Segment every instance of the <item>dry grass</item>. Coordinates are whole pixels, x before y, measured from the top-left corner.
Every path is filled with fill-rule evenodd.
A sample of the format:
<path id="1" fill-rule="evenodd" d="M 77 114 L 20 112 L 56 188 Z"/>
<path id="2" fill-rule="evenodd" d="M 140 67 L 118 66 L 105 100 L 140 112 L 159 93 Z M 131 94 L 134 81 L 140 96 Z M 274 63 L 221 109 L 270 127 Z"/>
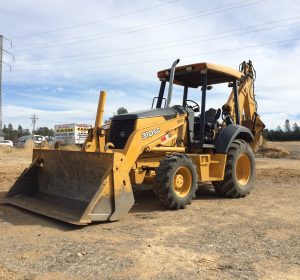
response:
<path id="1" fill-rule="evenodd" d="M 28 155 L 32 154 L 33 148 L 33 141 L 27 141 L 23 148 L 19 147 L 13 147 L 0 146 L 0 156 L 7 155 Z"/>
<path id="2" fill-rule="evenodd" d="M 80 151 L 81 149 L 79 146 L 75 145 L 65 145 L 64 147 L 63 145 L 63 150 L 70 151 Z"/>
<path id="3" fill-rule="evenodd" d="M 14 149 L 8 146 L 0 146 L 0 155 L 4 154 L 8 154 L 12 152 L 13 150 Z"/>
<path id="4" fill-rule="evenodd" d="M 290 150 L 287 146 L 277 142 L 271 142 L 264 140 L 263 146 L 261 147 L 257 153 L 257 157 L 272 158 L 289 158 L 292 154 Z M 0 157 L 1 155 L 16 154 L 23 155 L 27 155 L 31 154 L 34 146 L 33 141 L 27 141 L 24 147 L 20 148 L 13 148 L 4 146 L 0 146 Z M 62 150 L 71 151 L 80 151 L 80 147 L 75 145 L 67 145 L 62 147 Z"/>
<path id="5" fill-rule="evenodd" d="M 34 148 L 34 144 L 32 140 L 28 140 L 23 147 L 16 147 L 0 146 L 0 157 L 6 155 L 16 156 L 21 155 L 28 155 L 32 154 L 33 148 Z M 82 149 L 78 146 L 74 145 L 67 145 L 62 147 L 62 150 L 71 151 L 79 151 Z M 49 143 L 43 143 L 42 149 L 43 148 L 53 149 L 47 144 Z M 36 148 L 40 148 L 38 147 L 36 146 Z"/>

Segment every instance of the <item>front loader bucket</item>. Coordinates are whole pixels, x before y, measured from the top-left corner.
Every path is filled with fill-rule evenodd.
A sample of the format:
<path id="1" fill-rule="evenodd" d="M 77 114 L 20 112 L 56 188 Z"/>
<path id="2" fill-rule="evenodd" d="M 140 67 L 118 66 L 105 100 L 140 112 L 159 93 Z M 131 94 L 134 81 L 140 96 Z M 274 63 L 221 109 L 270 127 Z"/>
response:
<path id="1" fill-rule="evenodd" d="M 114 201 L 113 169 L 114 159 L 114 154 L 110 153 L 92 153 L 73 151 L 45 150 L 34 150 L 32 163 L 17 180 L 8 193 L 6 198 L 6 202 L 33 212 L 37 213 L 78 225 L 87 224 L 93 221 L 107 221 L 113 213 L 115 208 Z"/>

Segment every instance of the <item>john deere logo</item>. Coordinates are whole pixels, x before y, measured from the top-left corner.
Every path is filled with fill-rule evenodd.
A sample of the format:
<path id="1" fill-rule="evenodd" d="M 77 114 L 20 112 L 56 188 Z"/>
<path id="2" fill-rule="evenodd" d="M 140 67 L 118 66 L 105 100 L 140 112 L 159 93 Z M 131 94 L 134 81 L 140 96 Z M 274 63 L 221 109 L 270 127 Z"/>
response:
<path id="1" fill-rule="evenodd" d="M 120 133 L 120 137 L 125 137 L 125 131 L 121 131 Z"/>

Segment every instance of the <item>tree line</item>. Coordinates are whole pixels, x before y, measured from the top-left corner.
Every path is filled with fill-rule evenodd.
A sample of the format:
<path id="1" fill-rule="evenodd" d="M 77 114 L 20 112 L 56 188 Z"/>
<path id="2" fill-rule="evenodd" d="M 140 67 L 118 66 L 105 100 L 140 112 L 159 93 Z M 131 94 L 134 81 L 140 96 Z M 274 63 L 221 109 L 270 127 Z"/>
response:
<path id="1" fill-rule="evenodd" d="M 13 125 L 10 123 L 6 126 L 4 123 L 3 129 L 2 131 L 4 135 L 6 140 L 10 140 L 16 143 L 19 137 L 26 136 L 30 135 L 30 133 L 28 129 L 23 129 L 21 125 L 18 125 L 18 129 L 14 129 Z M 38 129 L 32 132 L 32 134 L 54 137 L 54 130 L 47 127 L 39 127 Z M 128 113 L 127 109 L 123 107 L 121 107 L 117 109 L 117 113 L 113 113 L 113 115 L 119 115 L 123 114 Z"/>
<path id="2" fill-rule="evenodd" d="M 286 120 L 283 129 L 279 126 L 274 130 L 264 129 L 263 132 L 263 137 L 270 141 L 300 141 L 300 128 L 296 122 L 291 126 L 289 120 Z M 20 124 L 16 130 L 10 122 L 7 127 L 5 124 L 2 131 L 4 134 L 6 139 L 11 141 L 16 142 L 19 137 L 31 135 L 28 129 L 23 129 Z M 47 127 L 41 127 L 32 133 L 34 134 L 53 137 L 54 135 L 54 130 Z M 118 115 L 125 113 L 128 111 L 122 107 L 118 109 L 117 114 Z"/>
<path id="3" fill-rule="evenodd" d="M 263 137 L 268 140 L 271 141 L 300 141 L 300 129 L 297 123 L 294 123 L 291 127 L 290 121 L 287 119 L 284 124 L 283 130 L 280 125 L 274 130 L 264 129 L 263 132 Z"/>
<path id="4" fill-rule="evenodd" d="M 23 137 L 21 136 L 26 136 L 30 135 L 30 133 L 28 129 L 23 129 L 21 125 L 18 125 L 18 127 L 16 130 L 10 122 L 7 126 L 4 124 L 2 131 L 4 135 L 6 140 L 10 140 L 14 142 L 17 142 L 18 138 Z M 41 127 L 34 131 L 33 130 L 33 134 L 35 134 L 45 136 L 54 136 L 54 132 L 53 129 L 49 129 L 48 127 Z"/>

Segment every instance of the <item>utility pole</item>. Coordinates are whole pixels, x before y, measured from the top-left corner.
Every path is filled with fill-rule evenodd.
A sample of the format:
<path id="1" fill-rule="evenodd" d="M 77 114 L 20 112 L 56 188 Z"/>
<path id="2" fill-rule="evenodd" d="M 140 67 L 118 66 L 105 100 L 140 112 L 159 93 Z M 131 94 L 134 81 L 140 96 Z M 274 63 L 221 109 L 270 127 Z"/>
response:
<path id="1" fill-rule="evenodd" d="M 31 117 L 33 129 L 32 133 L 34 134 L 35 132 L 35 128 L 36 122 L 38 119 L 36 115 L 34 114 L 33 113 L 33 117 Z"/>
<path id="2" fill-rule="evenodd" d="M 3 121 L 2 116 L 3 118 L 2 109 L 2 65 L 5 64 L 9 66 L 11 72 L 11 66 L 3 60 L 3 52 L 4 52 L 12 56 L 14 61 L 14 56 L 9 52 L 3 48 L 3 39 L 5 39 L 10 42 L 10 43 L 12 47 L 12 41 L 8 39 L 2 35 L 0 35 L 0 139 L 1 137 L 3 138 L 4 136 L 2 132 L 3 126 Z"/>
<path id="3" fill-rule="evenodd" d="M 3 52 L 3 37 L 4 36 L 0 35 L 0 137 L 2 137 L 2 127 L 3 129 L 2 122 L 2 68 Z"/>

